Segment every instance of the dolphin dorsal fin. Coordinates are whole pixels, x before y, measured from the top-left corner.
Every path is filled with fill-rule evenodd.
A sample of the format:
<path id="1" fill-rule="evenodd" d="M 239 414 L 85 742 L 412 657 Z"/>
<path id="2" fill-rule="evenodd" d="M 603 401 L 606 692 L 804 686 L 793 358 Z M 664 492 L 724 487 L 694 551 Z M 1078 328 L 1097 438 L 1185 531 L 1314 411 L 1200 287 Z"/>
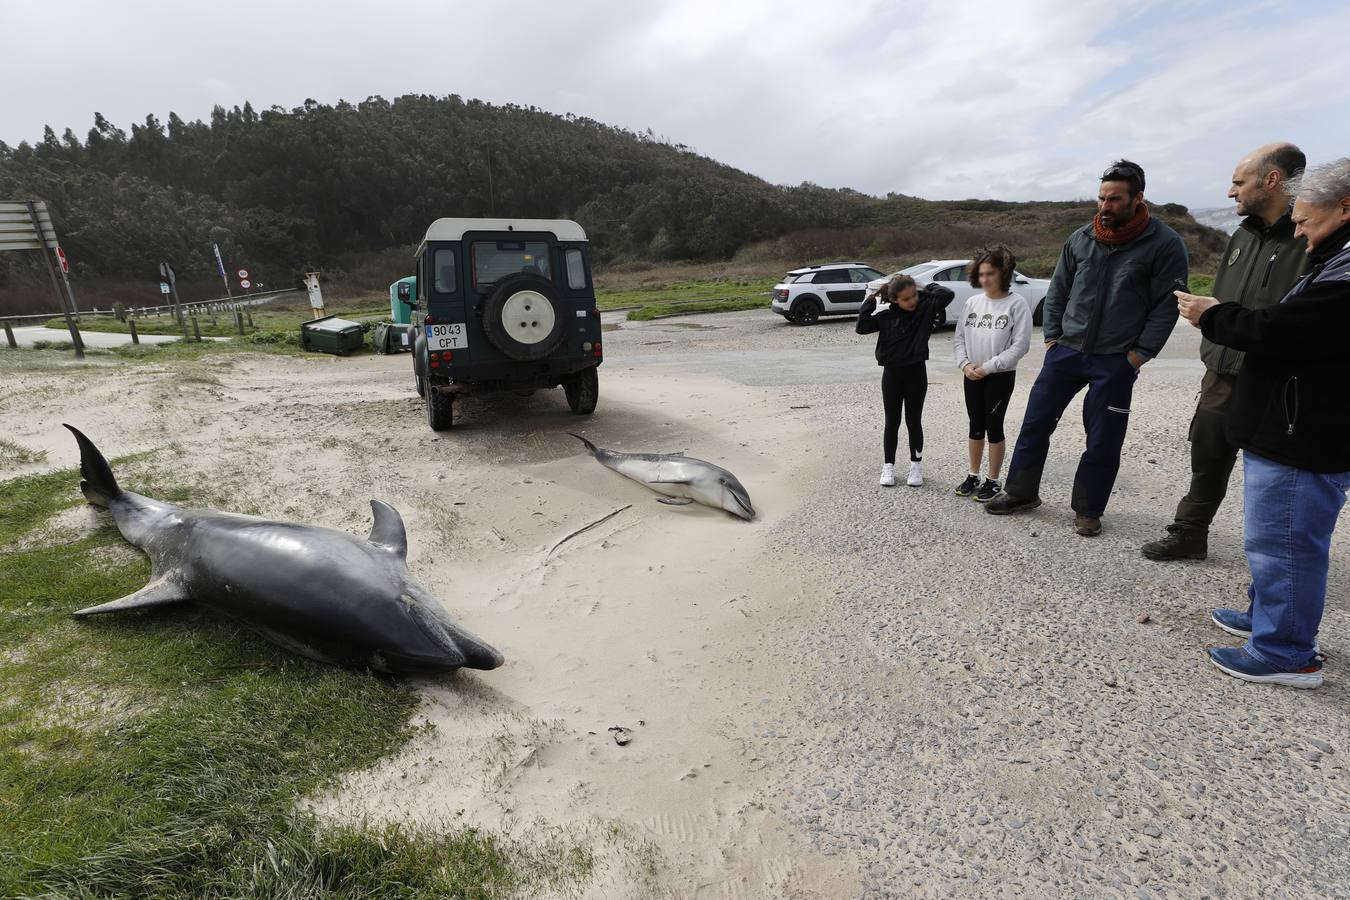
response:
<path id="1" fill-rule="evenodd" d="M 392 507 L 378 500 L 372 500 L 371 505 L 374 518 L 373 528 L 368 538 L 369 542 L 388 550 L 403 558 L 407 556 L 407 543 L 406 530 L 400 514 Z"/>

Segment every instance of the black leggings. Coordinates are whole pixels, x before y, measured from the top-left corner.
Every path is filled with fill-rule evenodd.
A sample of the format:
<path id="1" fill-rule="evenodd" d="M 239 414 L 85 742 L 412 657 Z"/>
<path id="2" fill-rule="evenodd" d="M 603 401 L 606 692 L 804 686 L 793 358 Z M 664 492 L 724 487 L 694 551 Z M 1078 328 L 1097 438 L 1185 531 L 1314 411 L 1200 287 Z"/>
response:
<path id="1" fill-rule="evenodd" d="M 923 446 L 922 411 L 928 385 L 925 362 L 919 362 L 902 366 L 884 365 L 881 385 L 885 418 L 883 433 L 884 461 L 894 464 L 898 442 L 898 434 L 902 416 L 907 426 L 911 461 L 921 460 Z"/>
<path id="2" fill-rule="evenodd" d="M 970 425 L 969 438 L 975 440 L 987 439 L 989 443 L 1001 443 L 1005 441 L 1004 419 L 1014 387 L 1016 374 L 1014 370 L 990 374 L 979 380 L 964 379 L 964 397 Z"/>

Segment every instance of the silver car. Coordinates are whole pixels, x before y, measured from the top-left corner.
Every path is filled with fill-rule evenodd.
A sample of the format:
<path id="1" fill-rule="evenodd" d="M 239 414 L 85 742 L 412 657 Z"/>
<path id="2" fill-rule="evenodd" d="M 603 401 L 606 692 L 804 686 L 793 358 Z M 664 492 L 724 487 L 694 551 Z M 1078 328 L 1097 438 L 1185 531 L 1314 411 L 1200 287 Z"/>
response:
<path id="1" fill-rule="evenodd" d="M 954 324 L 963 313 L 966 300 L 981 290 L 970 286 L 968 272 L 970 259 L 948 259 L 944 260 L 931 260 L 905 268 L 896 273 L 912 276 L 920 287 L 935 282 L 953 291 L 955 298 L 947 308 L 939 311 L 937 325 Z M 1022 295 L 1033 312 L 1033 325 L 1043 325 L 1043 303 L 1050 283 L 1049 279 L 1031 279 L 1014 270 L 1012 290 Z M 868 283 L 865 295 L 869 297 L 882 287 L 891 276 L 887 276 Z"/>

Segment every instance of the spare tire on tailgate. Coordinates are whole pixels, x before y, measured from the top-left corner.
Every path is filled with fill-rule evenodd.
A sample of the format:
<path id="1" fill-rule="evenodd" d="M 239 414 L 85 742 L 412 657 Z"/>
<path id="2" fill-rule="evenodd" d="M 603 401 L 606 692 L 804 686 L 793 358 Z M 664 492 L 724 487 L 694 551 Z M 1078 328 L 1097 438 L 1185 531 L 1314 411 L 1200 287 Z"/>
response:
<path id="1" fill-rule="evenodd" d="M 524 273 L 510 276 L 499 281 L 483 305 L 481 323 L 489 342 L 509 358 L 522 361 L 543 359 L 553 352 L 563 340 L 565 323 L 557 292 L 550 280 L 538 274 Z"/>

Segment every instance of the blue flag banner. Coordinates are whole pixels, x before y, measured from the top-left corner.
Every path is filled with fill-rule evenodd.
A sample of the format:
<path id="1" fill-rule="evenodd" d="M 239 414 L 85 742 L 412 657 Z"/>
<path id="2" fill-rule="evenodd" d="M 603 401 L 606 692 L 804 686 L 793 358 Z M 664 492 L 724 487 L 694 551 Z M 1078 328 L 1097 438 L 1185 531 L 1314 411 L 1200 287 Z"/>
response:
<path id="1" fill-rule="evenodd" d="M 222 278 L 226 278 L 226 272 L 218 245 L 213 243 L 213 251 L 218 272 Z"/>

